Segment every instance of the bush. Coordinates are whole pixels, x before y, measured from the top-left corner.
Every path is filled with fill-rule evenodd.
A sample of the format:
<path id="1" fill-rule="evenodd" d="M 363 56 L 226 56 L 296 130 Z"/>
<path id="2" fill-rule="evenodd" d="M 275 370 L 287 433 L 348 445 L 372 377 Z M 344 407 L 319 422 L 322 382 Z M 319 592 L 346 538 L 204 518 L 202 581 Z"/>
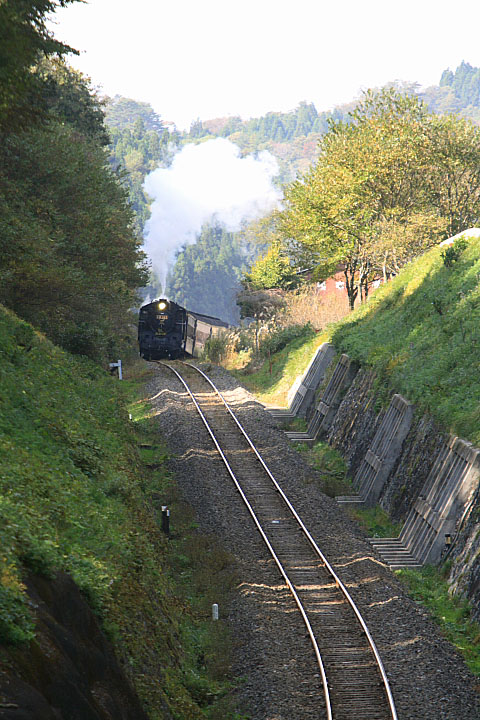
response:
<path id="1" fill-rule="evenodd" d="M 220 363 L 222 359 L 226 355 L 227 351 L 228 339 L 226 333 L 222 333 L 215 336 L 212 335 L 205 343 L 202 355 L 202 359 L 216 363 Z"/>
<path id="2" fill-rule="evenodd" d="M 272 330 L 260 340 L 259 352 L 260 356 L 266 358 L 284 348 L 288 343 L 297 338 L 303 338 L 307 340 L 314 336 L 315 332 L 310 323 L 303 325 L 294 325 L 284 328 Z"/>
<path id="3" fill-rule="evenodd" d="M 468 244 L 467 240 L 461 236 L 451 245 L 441 252 L 441 256 L 446 267 L 452 267 L 459 259 L 463 250 L 465 250 Z"/>

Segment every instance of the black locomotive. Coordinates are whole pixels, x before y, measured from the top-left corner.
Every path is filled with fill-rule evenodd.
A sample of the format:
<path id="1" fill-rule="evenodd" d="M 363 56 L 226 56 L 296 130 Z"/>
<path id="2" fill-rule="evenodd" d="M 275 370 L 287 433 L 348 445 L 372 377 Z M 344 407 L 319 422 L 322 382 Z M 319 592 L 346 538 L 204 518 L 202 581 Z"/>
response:
<path id="1" fill-rule="evenodd" d="M 200 355 L 208 338 L 219 333 L 229 327 L 227 323 L 217 318 L 191 312 L 177 304 L 166 299 L 159 299 L 143 306 L 140 310 L 138 328 L 138 338 L 140 355 L 147 360 L 155 360 L 168 358 L 175 359 L 186 355 L 195 356 Z"/>

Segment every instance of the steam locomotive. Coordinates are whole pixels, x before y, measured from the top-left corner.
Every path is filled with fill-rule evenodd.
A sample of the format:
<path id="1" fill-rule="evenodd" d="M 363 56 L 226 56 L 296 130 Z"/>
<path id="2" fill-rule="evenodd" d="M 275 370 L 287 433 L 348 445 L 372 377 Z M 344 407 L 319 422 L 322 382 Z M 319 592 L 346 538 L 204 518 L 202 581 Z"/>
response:
<path id="1" fill-rule="evenodd" d="M 229 327 L 227 323 L 219 319 L 189 311 L 177 304 L 164 299 L 158 299 L 141 307 L 139 315 L 138 330 L 138 339 L 140 356 L 147 360 L 174 359 L 182 357 L 186 355 L 198 357 L 204 349 L 205 343 L 209 338 L 218 334 Z"/>

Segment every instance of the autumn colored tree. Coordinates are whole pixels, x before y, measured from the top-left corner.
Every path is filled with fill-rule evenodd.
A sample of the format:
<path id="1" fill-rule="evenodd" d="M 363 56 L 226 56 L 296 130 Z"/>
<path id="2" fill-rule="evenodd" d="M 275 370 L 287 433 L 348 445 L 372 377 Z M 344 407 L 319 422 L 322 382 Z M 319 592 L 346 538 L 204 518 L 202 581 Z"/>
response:
<path id="1" fill-rule="evenodd" d="M 376 93 L 369 91 L 348 120 L 332 124 L 330 131 L 322 138 L 320 158 L 310 172 L 287 188 L 285 205 L 280 224 L 285 237 L 293 239 L 323 257 L 314 270 L 318 278 L 326 277 L 335 266 L 343 265 L 350 304 L 352 308 L 361 289 L 368 286 L 368 279 L 373 270 L 373 260 L 370 250 L 373 239 L 378 232 L 375 228 L 378 223 L 404 223 L 411 212 L 420 212 L 426 203 L 421 179 L 425 161 L 424 136 L 421 130 L 426 111 L 420 102 L 390 88 Z"/>
<path id="2" fill-rule="evenodd" d="M 285 240 L 293 241 L 310 251 L 317 278 L 322 278 L 331 273 L 333 267 L 343 266 L 350 305 L 353 309 L 356 298 L 367 295 L 369 281 L 381 272 L 384 276 L 397 272 L 401 266 L 445 236 L 476 223 L 480 214 L 480 130 L 468 121 L 451 117 L 440 117 L 429 114 L 419 99 L 388 88 L 378 92 L 368 91 L 363 100 L 346 121 L 335 122 L 321 141 L 321 154 L 315 166 L 305 175 L 286 188 L 284 209 L 280 216 L 280 227 Z"/>

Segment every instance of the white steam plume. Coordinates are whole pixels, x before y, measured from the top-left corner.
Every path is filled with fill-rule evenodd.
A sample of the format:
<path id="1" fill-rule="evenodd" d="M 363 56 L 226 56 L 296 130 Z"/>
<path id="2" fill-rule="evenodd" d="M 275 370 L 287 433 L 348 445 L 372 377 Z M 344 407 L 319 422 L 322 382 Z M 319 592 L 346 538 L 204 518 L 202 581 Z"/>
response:
<path id="1" fill-rule="evenodd" d="M 279 173 L 276 159 L 267 151 L 241 158 L 239 147 L 222 137 L 195 145 L 186 145 L 175 157 L 170 168 L 155 170 L 146 177 L 144 188 L 153 201 L 150 218 L 145 227 L 145 250 L 164 289 L 168 271 L 174 262 L 177 251 L 186 244 L 194 244 L 203 224 L 214 218 L 232 232 L 240 229 L 242 221 L 256 219 L 268 213 L 279 203 L 281 193 L 272 186 L 272 178 Z"/>

